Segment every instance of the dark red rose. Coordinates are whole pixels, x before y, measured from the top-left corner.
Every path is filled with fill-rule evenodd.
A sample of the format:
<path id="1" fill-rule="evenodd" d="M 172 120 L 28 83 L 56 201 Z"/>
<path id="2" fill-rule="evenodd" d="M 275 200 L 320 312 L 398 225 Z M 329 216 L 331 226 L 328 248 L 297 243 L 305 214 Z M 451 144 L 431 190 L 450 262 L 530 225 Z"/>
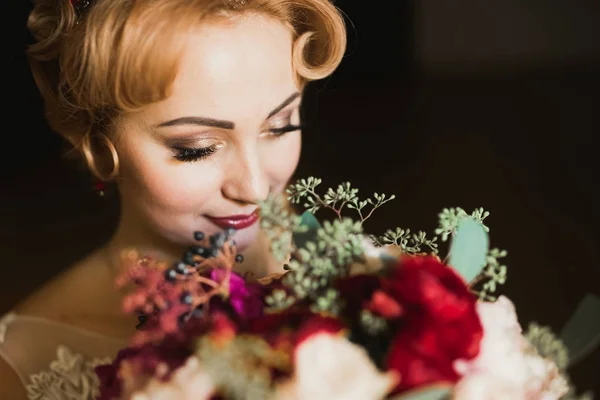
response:
<path id="1" fill-rule="evenodd" d="M 342 332 L 345 328 L 342 322 L 337 318 L 315 315 L 313 317 L 305 321 L 295 334 L 295 345 L 296 347 L 312 336 L 318 333 L 325 333 L 336 334 Z"/>
<path id="2" fill-rule="evenodd" d="M 343 314 L 352 319 L 359 315 L 361 310 L 366 307 L 366 303 L 370 301 L 375 291 L 377 291 L 381 286 L 381 278 L 375 275 L 359 274 L 361 275 L 356 275 L 345 277 L 336 281 L 335 286 L 339 291 L 342 299 L 344 299 L 345 306 Z"/>
<path id="3" fill-rule="evenodd" d="M 118 375 L 118 370 L 123 360 L 135 354 L 135 350 L 128 348 L 120 351 L 114 361 L 110 364 L 100 365 L 95 367 L 95 372 L 99 380 L 99 386 L 100 394 L 97 400 L 111 400 L 120 397 L 122 389 L 122 382 Z"/>
<path id="4" fill-rule="evenodd" d="M 403 307 L 392 297 L 386 294 L 383 290 L 378 290 L 373 293 L 370 301 L 367 304 L 367 309 L 375 314 L 380 316 L 386 319 L 394 319 L 402 316 L 404 312 Z"/>
<path id="5" fill-rule="evenodd" d="M 167 365 L 169 373 L 163 377 L 168 380 L 171 372 L 183 365 L 185 361 L 192 353 L 191 348 L 184 342 L 175 338 L 167 337 L 158 344 L 146 344 L 136 347 L 128 347 L 120 350 L 112 364 L 96 366 L 95 372 L 99 379 L 100 383 L 100 395 L 97 400 L 111 400 L 120 396 L 122 388 L 122 383 L 119 373 L 122 364 L 126 361 L 133 367 L 133 371 L 136 375 L 143 376 L 153 376 L 157 367 L 161 364 Z"/>
<path id="6" fill-rule="evenodd" d="M 266 314 L 256 318 L 251 321 L 243 333 L 255 335 L 264 338 L 272 347 L 295 347 L 303 341 L 314 334 L 321 332 L 326 332 L 337 333 L 345 328 L 342 322 L 336 318 L 323 316 L 311 312 L 305 309 L 295 309 L 278 313 Z"/>
<path id="7" fill-rule="evenodd" d="M 459 377 L 453 370 L 452 365 L 457 358 L 471 359 L 478 354 L 482 333 L 482 327 L 475 309 L 477 298 L 469 290 L 468 286 L 456 272 L 435 257 L 427 256 L 405 256 L 381 283 L 383 291 L 400 305 L 402 310 L 386 361 L 387 368 L 400 373 L 401 381 L 395 392 L 399 392 L 425 384 L 457 381 Z"/>

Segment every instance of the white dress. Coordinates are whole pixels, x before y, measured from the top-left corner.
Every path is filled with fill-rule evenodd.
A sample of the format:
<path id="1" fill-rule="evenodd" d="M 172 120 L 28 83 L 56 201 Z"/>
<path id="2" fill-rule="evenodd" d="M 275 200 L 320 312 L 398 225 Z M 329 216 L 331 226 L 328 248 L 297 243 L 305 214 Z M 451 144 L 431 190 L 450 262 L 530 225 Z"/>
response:
<path id="1" fill-rule="evenodd" d="M 120 349 L 126 347 L 127 343 L 123 340 L 105 336 L 66 324 L 42 318 L 16 314 L 11 311 L 0 318 L 0 356 L 14 369 L 24 386 L 29 400 L 93 400 L 98 394 L 99 381 L 94 372 L 94 368 L 98 365 L 110 363 Z"/>

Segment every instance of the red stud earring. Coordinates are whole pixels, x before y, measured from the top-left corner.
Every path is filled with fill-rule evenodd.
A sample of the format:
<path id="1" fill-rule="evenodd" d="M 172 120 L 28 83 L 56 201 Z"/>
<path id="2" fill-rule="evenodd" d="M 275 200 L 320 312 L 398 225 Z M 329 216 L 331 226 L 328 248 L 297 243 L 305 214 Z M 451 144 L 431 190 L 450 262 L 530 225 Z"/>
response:
<path id="1" fill-rule="evenodd" d="M 106 194 L 106 190 L 107 186 L 105 182 L 100 180 L 95 180 L 93 187 L 94 191 L 101 197 L 102 197 Z"/>

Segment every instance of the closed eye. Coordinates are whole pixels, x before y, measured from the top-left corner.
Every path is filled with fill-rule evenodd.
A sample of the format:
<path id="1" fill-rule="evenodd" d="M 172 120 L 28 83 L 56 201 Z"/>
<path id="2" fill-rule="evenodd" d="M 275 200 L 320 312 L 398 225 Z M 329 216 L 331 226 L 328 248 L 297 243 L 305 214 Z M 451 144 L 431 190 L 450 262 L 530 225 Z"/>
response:
<path id="1" fill-rule="evenodd" d="M 174 146 L 173 148 L 176 152 L 174 158 L 179 161 L 186 162 L 194 162 L 199 160 L 208 158 L 218 150 L 218 146 L 216 145 L 200 148 L 186 147 Z"/>
<path id="2" fill-rule="evenodd" d="M 286 134 L 287 133 L 300 130 L 303 128 L 301 125 L 294 125 L 290 124 L 282 127 L 274 128 L 269 129 L 270 134 L 275 137 L 280 137 Z"/>

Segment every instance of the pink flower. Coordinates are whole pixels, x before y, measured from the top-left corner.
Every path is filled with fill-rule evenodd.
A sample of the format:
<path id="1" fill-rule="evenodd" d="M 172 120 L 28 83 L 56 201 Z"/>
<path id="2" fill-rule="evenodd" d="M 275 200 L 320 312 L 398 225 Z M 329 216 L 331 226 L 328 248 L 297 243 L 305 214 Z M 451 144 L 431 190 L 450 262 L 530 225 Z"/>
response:
<path id="1" fill-rule="evenodd" d="M 229 290 L 228 301 L 232 308 L 241 318 L 246 319 L 254 318 L 263 314 L 263 299 L 262 286 L 257 283 L 249 283 L 237 273 L 231 272 L 229 276 Z M 215 269 L 210 272 L 210 278 L 215 281 L 219 282 L 223 280 L 226 273 L 224 269 Z"/>
<path id="2" fill-rule="evenodd" d="M 461 399 L 493 400 L 500 399 L 528 400 L 532 399 L 547 400 L 558 399 L 568 391 L 567 383 L 554 362 L 539 355 L 523 336 L 521 327 L 517 319 L 514 304 L 507 298 L 502 296 L 495 302 L 478 302 L 477 311 L 483 326 L 484 334 L 479 355 L 473 361 L 457 360 L 454 364 L 454 368 L 462 377 L 455 389 L 454 398 Z"/>
<path id="3" fill-rule="evenodd" d="M 381 373 L 372 362 L 364 349 L 352 343 L 340 334 L 334 334 L 323 332 L 311 336 L 302 342 L 297 348 L 295 354 L 294 375 L 291 381 L 283 383 L 275 399 L 280 400 L 346 400 L 383 399 L 396 385 L 398 376 L 393 372 Z"/>

